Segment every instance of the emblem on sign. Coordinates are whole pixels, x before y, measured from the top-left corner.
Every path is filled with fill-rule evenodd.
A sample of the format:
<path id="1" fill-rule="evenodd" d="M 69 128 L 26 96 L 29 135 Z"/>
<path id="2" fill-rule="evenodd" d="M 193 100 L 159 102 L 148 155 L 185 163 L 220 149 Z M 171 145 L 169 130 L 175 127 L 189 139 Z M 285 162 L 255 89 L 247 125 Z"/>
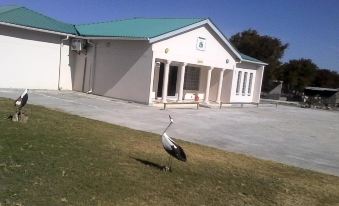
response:
<path id="1" fill-rule="evenodd" d="M 197 43 L 196 48 L 201 51 L 204 51 L 206 48 L 206 39 L 201 37 L 198 37 L 197 39 Z"/>

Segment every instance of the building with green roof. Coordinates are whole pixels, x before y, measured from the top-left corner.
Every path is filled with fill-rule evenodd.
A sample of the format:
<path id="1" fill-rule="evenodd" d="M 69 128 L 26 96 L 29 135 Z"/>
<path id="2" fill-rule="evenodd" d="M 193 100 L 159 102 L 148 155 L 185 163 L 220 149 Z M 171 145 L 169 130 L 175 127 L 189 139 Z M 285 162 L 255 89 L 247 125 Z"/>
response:
<path id="1" fill-rule="evenodd" d="M 39 89 L 68 89 L 149 104 L 171 101 L 179 102 L 192 101 L 196 99 L 206 104 L 225 102 L 258 102 L 260 97 L 261 84 L 265 63 L 252 57 L 239 53 L 210 19 L 204 18 L 136 18 L 97 23 L 74 25 L 59 21 L 21 6 L 0 6 L 0 54 L 5 57 L 0 63 L 0 68 L 4 68 L 3 73 L 0 77 L 0 87 L 4 88 L 9 87 Z"/>

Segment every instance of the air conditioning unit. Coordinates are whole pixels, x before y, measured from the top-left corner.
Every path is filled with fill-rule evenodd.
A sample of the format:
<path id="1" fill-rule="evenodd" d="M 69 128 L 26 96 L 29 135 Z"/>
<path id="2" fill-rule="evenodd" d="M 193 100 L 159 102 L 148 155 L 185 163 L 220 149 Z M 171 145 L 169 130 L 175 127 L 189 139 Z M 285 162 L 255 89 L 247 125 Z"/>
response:
<path id="1" fill-rule="evenodd" d="M 72 51 L 76 51 L 79 52 L 83 50 L 85 45 L 85 41 L 81 39 L 72 39 L 71 44 L 71 49 Z"/>

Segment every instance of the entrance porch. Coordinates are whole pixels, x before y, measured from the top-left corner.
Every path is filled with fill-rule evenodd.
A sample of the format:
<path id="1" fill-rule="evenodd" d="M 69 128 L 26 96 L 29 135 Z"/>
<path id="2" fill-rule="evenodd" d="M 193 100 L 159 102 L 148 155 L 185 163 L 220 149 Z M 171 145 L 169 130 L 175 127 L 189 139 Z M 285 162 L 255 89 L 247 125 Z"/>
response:
<path id="1" fill-rule="evenodd" d="M 219 68 L 203 65 L 199 65 L 181 62 L 158 59 L 156 58 L 153 78 L 152 99 L 153 103 L 180 102 L 195 101 L 197 95 L 200 103 L 201 102 L 205 104 L 215 103 L 219 103 L 222 101 L 229 101 L 231 93 L 232 83 L 233 69 Z"/>

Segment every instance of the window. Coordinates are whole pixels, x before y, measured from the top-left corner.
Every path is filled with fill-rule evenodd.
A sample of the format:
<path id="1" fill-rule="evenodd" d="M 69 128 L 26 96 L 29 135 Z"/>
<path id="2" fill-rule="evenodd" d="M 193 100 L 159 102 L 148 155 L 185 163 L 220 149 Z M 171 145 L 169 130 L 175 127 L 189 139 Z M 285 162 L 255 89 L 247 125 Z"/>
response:
<path id="1" fill-rule="evenodd" d="M 249 81 L 248 90 L 248 96 L 252 95 L 251 94 L 252 85 L 253 77 L 253 73 L 250 73 Z"/>
<path id="2" fill-rule="evenodd" d="M 184 86 L 184 90 L 195 90 L 195 91 L 199 90 L 200 72 L 200 68 L 192 67 L 186 67 L 185 73 Z"/>
<path id="3" fill-rule="evenodd" d="M 242 72 L 240 71 L 238 71 L 237 84 L 236 91 L 236 95 L 239 95 L 240 88 L 241 78 Z"/>
<path id="4" fill-rule="evenodd" d="M 245 72 L 244 71 L 244 76 L 242 88 L 242 94 L 244 97 L 246 90 L 247 78 L 247 74 L 249 73 Z"/>

